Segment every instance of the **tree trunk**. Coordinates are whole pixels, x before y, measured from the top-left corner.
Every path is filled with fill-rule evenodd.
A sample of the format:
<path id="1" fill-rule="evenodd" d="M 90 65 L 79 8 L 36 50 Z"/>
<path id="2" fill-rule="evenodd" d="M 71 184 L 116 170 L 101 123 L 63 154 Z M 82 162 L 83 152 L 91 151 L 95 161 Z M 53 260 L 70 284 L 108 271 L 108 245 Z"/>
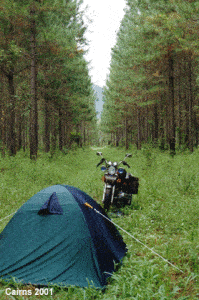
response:
<path id="1" fill-rule="evenodd" d="M 44 121 L 44 141 L 45 151 L 47 154 L 50 150 L 50 116 L 49 105 L 47 97 L 47 95 L 45 95 L 44 98 L 45 101 L 44 106 L 44 115 L 45 113 L 44 118 L 45 118 Z"/>
<path id="2" fill-rule="evenodd" d="M 170 136 L 169 140 L 170 148 L 170 154 L 173 155 L 175 154 L 175 114 L 174 97 L 174 65 L 173 58 L 173 54 L 170 50 L 169 55 L 169 87 L 170 105 L 170 113 L 171 121 Z"/>
<path id="3" fill-rule="evenodd" d="M 4 110 L 2 110 L 1 117 L 1 135 L 2 143 L 2 147 L 1 151 L 3 159 L 5 156 L 5 146 L 6 142 L 5 133 L 5 115 Z"/>
<path id="4" fill-rule="evenodd" d="M 141 150 L 141 126 L 140 122 L 141 124 L 140 119 L 140 108 L 141 107 L 137 106 L 137 149 L 140 150 Z"/>
<path id="5" fill-rule="evenodd" d="M 195 131 L 195 147 L 199 146 L 198 145 L 198 141 L 199 135 L 198 137 L 199 133 L 199 128 L 197 120 L 196 114 L 194 111 L 193 116 L 193 120 Z"/>
<path id="6" fill-rule="evenodd" d="M 56 124 L 55 116 L 55 112 L 52 113 L 51 122 L 51 156 L 53 156 L 55 152 L 56 148 L 57 137 Z"/>
<path id="7" fill-rule="evenodd" d="M 187 89 L 186 90 L 184 97 L 185 111 L 185 135 L 184 142 L 187 148 L 188 146 L 189 148 L 189 97 Z"/>
<path id="8" fill-rule="evenodd" d="M 125 147 L 127 151 L 129 148 L 128 132 L 128 119 L 126 115 L 125 120 Z"/>
<path id="9" fill-rule="evenodd" d="M 62 151 L 63 147 L 64 131 L 63 116 L 63 114 L 60 107 L 59 109 L 59 123 L 58 127 L 59 135 L 59 150 Z"/>
<path id="10" fill-rule="evenodd" d="M 192 79 L 192 69 L 191 58 L 188 58 L 188 66 L 189 90 L 189 108 L 188 112 L 189 126 L 189 132 L 188 143 L 190 151 L 193 152 L 193 140 L 194 136 L 193 131 L 193 96 Z"/>
<path id="11" fill-rule="evenodd" d="M 27 121 L 25 116 L 23 114 L 22 121 L 22 139 L 23 151 L 25 152 L 27 144 L 27 130 L 28 132 L 27 127 Z"/>
<path id="12" fill-rule="evenodd" d="M 86 144 L 86 131 L 85 124 L 83 124 L 83 141 L 84 147 Z M 89 141 L 89 136 L 88 139 Z"/>
<path id="13" fill-rule="evenodd" d="M 22 145 L 22 119 L 20 111 L 19 112 L 17 121 L 18 125 L 18 135 L 17 139 L 18 145 L 17 147 L 18 151 L 21 149 Z"/>
<path id="14" fill-rule="evenodd" d="M 116 134 L 116 147 L 118 147 L 119 146 L 120 136 L 119 130 L 117 127 Z"/>
<path id="15" fill-rule="evenodd" d="M 149 108 L 147 104 L 146 111 L 146 133 L 145 142 L 146 144 L 149 140 L 150 131 L 149 120 Z"/>
<path id="16" fill-rule="evenodd" d="M 182 143 L 182 95 L 181 86 L 181 82 L 180 77 L 181 79 L 181 74 L 180 69 L 181 71 L 180 65 L 179 63 L 179 73 L 178 90 L 178 143 L 180 147 Z"/>
<path id="17" fill-rule="evenodd" d="M 8 148 L 10 155 L 15 155 L 16 153 L 16 143 L 15 124 L 15 102 L 14 79 L 14 75 L 13 71 L 10 71 L 7 77 L 8 79 L 8 85 L 10 100 L 9 112 L 8 127 Z"/>
<path id="18" fill-rule="evenodd" d="M 31 99 L 30 120 L 30 158 L 33 159 L 37 159 L 38 141 L 38 121 L 37 100 L 37 81 L 36 60 L 36 25 L 34 17 L 35 17 L 35 9 L 33 6 L 30 11 L 31 21 Z"/>
<path id="19" fill-rule="evenodd" d="M 161 150 L 164 150 L 165 146 L 165 140 L 164 136 L 165 132 L 164 127 L 164 102 L 163 104 L 164 99 L 164 95 L 160 95 L 160 121 L 159 132 L 160 146 L 159 146 Z"/>
<path id="20" fill-rule="evenodd" d="M 154 123 L 153 130 L 153 143 L 156 148 L 158 141 L 158 107 L 157 103 L 155 103 L 153 109 L 153 119 Z"/>

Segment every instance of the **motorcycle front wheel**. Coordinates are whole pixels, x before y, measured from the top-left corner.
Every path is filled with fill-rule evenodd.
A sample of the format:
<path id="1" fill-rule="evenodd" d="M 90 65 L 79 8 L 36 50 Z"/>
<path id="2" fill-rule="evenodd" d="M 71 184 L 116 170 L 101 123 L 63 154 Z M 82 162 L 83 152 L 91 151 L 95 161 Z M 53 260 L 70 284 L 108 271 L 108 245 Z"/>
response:
<path id="1" fill-rule="evenodd" d="M 112 189 L 108 188 L 106 188 L 105 192 L 104 205 L 104 209 L 109 210 L 111 203 L 111 201 Z"/>

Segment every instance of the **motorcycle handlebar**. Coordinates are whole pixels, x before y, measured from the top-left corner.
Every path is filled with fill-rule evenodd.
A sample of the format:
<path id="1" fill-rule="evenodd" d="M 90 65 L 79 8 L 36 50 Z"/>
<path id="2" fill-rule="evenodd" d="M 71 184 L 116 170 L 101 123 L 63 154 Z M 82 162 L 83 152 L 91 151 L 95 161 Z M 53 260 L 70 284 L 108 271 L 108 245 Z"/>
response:
<path id="1" fill-rule="evenodd" d="M 122 162 L 124 166 L 125 165 L 129 167 L 127 168 L 130 168 L 130 164 L 129 166 L 128 163 L 125 162 L 126 157 L 127 158 L 128 157 L 132 157 L 132 155 L 130 154 L 126 154 L 125 158 L 123 158 L 125 159 L 123 160 L 118 163 L 118 167 Z M 104 162 L 107 164 L 107 161 L 104 157 L 103 159 L 102 152 L 98 152 L 96 153 L 99 157 L 100 155 L 102 157 L 101 161 L 95 166 L 97 167 Z"/>

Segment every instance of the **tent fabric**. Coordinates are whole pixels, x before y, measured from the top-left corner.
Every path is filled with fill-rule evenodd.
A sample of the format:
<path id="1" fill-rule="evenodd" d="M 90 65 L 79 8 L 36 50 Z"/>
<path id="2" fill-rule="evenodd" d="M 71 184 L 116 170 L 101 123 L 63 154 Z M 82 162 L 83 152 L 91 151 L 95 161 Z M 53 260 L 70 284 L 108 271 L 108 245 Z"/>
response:
<path id="1" fill-rule="evenodd" d="M 101 206 L 98 204 L 90 197 L 85 193 L 75 188 L 68 186 L 65 187 L 70 191 L 77 202 L 80 205 L 85 218 L 88 225 L 89 231 L 96 250 L 96 255 L 97 255 L 100 266 L 102 272 L 105 272 L 105 277 L 110 277 L 106 272 L 107 266 L 110 272 L 114 271 L 114 261 L 118 263 L 123 258 L 124 254 L 124 250 L 126 246 L 121 240 L 121 236 L 114 225 L 102 217 L 93 210 L 90 209 L 83 205 L 86 202 L 102 213 L 107 217 L 109 217 L 105 213 Z"/>
<path id="2" fill-rule="evenodd" d="M 44 204 L 41 208 L 38 213 L 39 215 L 44 214 L 63 214 L 63 211 L 59 203 L 59 201 L 57 197 L 56 192 L 53 192 L 51 196 L 49 198 Z"/>
<path id="3" fill-rule="evenodd" d="M 126 246 L 116 228 L 107 220 L 93 210 L 83 204 L 87 202 L 102 213 L 105 214 L 101 206 L 85 193 L 77 188 L 66 185 L 55 185 L 42 190 L 29 199 L 16 213 L 4 229 L 0 235 L 0 278 L 8 280 L 13 277 L 17 280 L 25 284 L 31 283 L 36 285 L 59 284 L 67 286 L 72 285 L 83 287 L 93 284 L 95 287 L 102 288 L 106 285 L 107 279 L 114 270 L 114 262 L 120 262 L 127 251 Z"/>

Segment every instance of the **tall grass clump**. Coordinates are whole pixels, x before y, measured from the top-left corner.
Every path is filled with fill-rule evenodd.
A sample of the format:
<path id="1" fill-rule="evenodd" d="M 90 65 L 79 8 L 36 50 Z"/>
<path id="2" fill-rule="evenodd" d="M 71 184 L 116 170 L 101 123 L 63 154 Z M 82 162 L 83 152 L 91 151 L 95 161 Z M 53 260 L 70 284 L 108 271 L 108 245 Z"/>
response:
<path id="1" fill-rule="evenodd" d="M 132 235 L 176 266 L 176 269 L 168 264 L 124 232 L 121 233 L 128 248 L 128 252 L 121 265 L 109 280 L 106 288 L 103 292 L 92 287 L 92 283 L 85 289 L 74 287 L 67 288 L 61 287 L 54 287 L 54 294 L 48 299 L 119 299 L 160 300 L 164 299 L 195 300 L 199 298 L 199 204 L 199 151 L 195 150 L 192 154 L 188 152 L 180 152 L 171 158 L 168 151 L 163 152 L 145 145 L 142 150 L 138 151 L 133 147 L 127 151 L 132 153 L 132 158 L 127 159 L 131 167 L 130 172 L 140 178 L 139 195 L 134 195 L 131 207 L 123 208 L 124 217 L 118 217 L 110 210 L 109 215 L 113 221 Z M 33 195 L 45 187 L 56 184 L 67 184 L 80 188 L 101 204 L 103 188 L 102 175 L 100 168 L 96 168 L 99 158 L 93 150 L 87 148 L 66 152 L 65 154 L 57 152 L 53 156 L 40 152 L 37 161 L 30 161 L 26 153 L 20 152 L 14 157 L 0 158 L 0 219 L 8 215 L 16 210 Z M 101 150 L 108 160 L 118 161 L 124 158 L 126 151 L 121 148 L 107 147 Z M 7 299 L 4 292 L 9 283 L 0 282 L 0 299 Z M 0 231 L 4 228 L 11 217 L 0 223 Z M 17 299 L 23 299 L 20 295 Z M 32 299 L 38 299 L 32 295 Z M 184 272 L 182 274 L 177 268 Z M 41 299 L 46 299 L 44 295 Z"/>

